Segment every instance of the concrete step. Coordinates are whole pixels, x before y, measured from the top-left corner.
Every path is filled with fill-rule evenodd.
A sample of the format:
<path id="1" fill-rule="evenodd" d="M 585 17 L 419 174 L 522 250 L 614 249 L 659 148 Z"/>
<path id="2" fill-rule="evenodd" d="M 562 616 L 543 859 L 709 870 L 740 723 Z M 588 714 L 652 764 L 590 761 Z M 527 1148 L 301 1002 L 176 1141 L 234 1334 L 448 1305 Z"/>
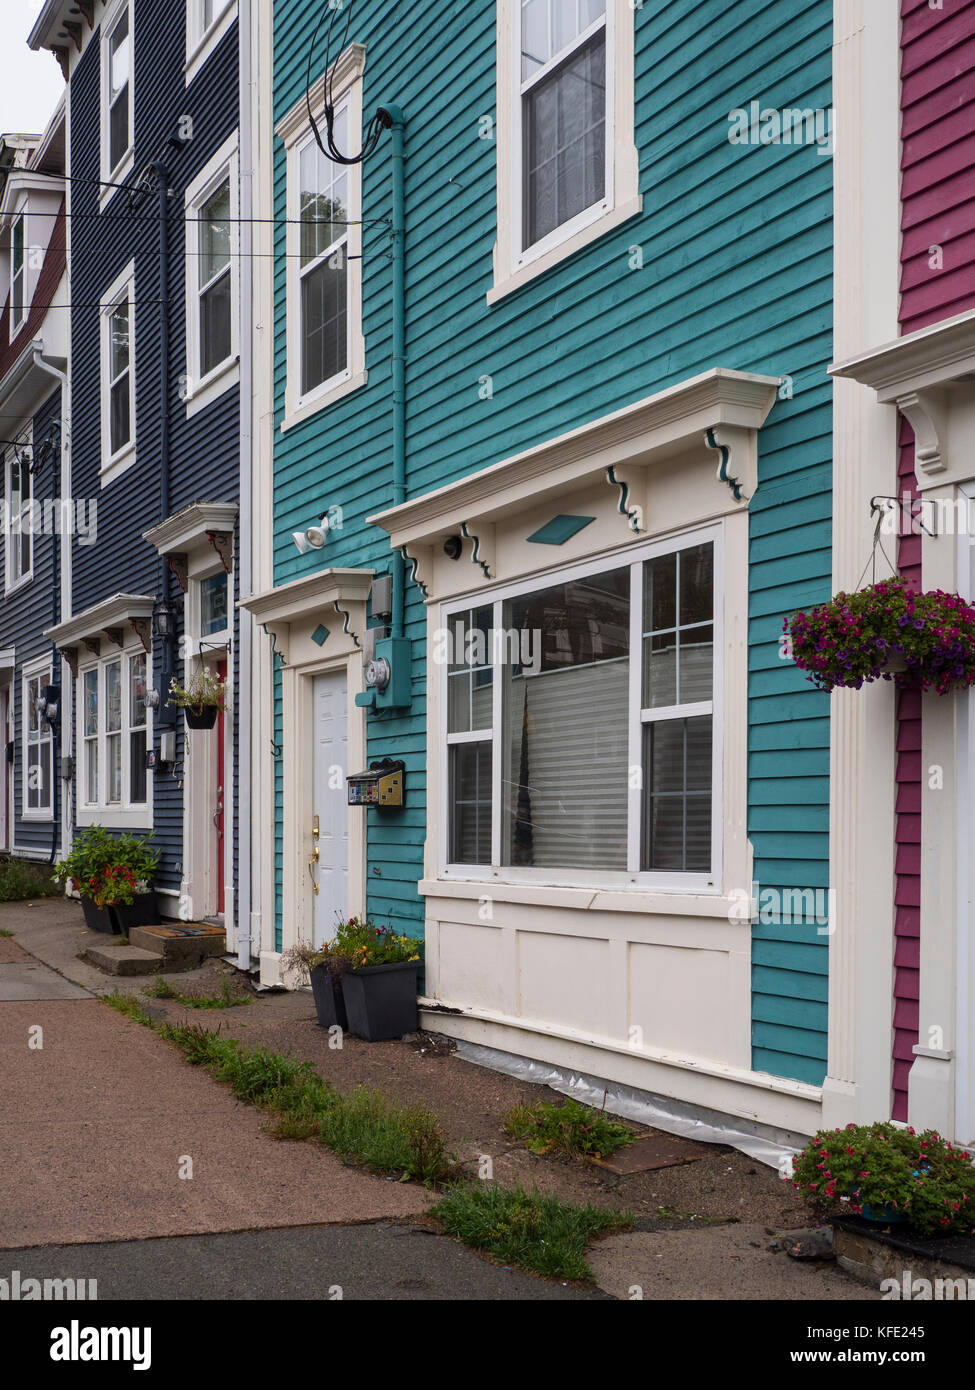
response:
<path id="1" fill-rule="evenodd" d="M 133 927 L 129 933 L 130 945 L 155 955 L 158 967 L 161 959 L 163 970 L 180 970 L 200 965 L 207 958 L 224 955 L 226 948 L 226 935 L 223 927 L 192 923 Z"/>
<path id="2" fill-rule="evenodd" d="M 159 955 L 130 944 L 114 943 L 108 937 L 104 944 L 92 945 L 85 950 L 85 959 L 102 970 L 118 976 L 142 976 L 158 973 L 162 959 Z"/>

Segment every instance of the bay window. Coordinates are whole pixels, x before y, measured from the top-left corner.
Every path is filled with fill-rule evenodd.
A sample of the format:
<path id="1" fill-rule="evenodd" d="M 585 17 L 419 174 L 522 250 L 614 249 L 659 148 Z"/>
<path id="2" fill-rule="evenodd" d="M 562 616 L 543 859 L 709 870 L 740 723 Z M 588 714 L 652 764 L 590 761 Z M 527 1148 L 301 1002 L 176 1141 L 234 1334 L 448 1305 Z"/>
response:
<path id="1" fill-rule="evenodd" d="M 78 781 L 79 813 L 94 812 L 107 813 L 113 823 L 148 824 L 148 784 L 146 764 L 150 731 L 146 699 L 148 676 L 147 654 L 139 647 L 104 658 L 79 672 L 79 742 L 82 764 Z"/>
<path id="2" fill-rule="evenodd" d="M 569 882 L 596 875 L 598 881 L 712 887 L 719 867 L 717 797 L 720 740 L 715 736 L 715 560 L 720 534 L 713 531 L 693 542 L 641 546 L 636 559 L 576 567 L 554 580 L 511 589 L 476 607 L 448 605 L 444 612 L 449 647 L 445 673 L 447 822 L 444 852 L 449 874 L 469 873 L 472 865 L 502 878 Z"/>

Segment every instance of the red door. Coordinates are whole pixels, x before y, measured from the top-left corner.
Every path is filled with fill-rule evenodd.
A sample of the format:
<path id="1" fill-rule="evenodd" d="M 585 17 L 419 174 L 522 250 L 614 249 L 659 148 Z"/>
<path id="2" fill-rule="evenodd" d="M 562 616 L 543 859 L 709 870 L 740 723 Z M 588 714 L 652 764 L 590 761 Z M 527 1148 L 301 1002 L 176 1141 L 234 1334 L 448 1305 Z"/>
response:
<path id="1" fill-rule="evenodd" d="M 214 852 L 217 880 L 217 914 L 222 914 L 225 909 L 224 809 L 225 743 L 225 715 L 222 709 L 218 713 L 215 729 L 215 736 L 217 741 L 216 760 L 217 767 L 216 786 L 216 800 L 213 821 L 216 830 Z M 227 670 L 226 660 L 217 665 L 217 675 L 220 680 L 226 680 Z"/>

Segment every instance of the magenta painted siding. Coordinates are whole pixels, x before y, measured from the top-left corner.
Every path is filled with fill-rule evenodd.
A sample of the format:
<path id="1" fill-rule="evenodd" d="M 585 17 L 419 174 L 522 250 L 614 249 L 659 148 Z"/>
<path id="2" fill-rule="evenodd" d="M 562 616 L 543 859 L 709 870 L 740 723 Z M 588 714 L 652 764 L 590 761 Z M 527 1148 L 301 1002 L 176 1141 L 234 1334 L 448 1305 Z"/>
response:
<path id="1" fill-rule="evenodd" d="M 902 80 L 902 227 L 901 331 L 905 334 L 975 307 L 975 108 L 975 0 L 943 0 L 942 8 L 931 8 L 927 0 L 902 0 L 901 72 Z"/>

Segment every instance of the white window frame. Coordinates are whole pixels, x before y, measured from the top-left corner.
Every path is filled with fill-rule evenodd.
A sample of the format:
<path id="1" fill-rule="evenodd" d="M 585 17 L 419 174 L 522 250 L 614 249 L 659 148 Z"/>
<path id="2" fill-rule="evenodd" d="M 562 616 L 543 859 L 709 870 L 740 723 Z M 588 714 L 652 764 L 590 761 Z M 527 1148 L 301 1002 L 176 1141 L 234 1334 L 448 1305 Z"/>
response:
<path id="1" fill-rule="evenodd" d="M 210 404 L 239 381 L 240 344 L 239 339 L 240 261 L 238 135 L 234 132 L 190 184 L 185 195 L 186 229 L 185 267 L 186 327 L 186 416 L 192 416 Z M 204 376 L 201 371 L 200 307 L 201 293 L 198 276 L 200 261 L 200 213 L 207 200 L 228 179 L 230 187 L 231 352 Z"/>
<path id="2" fill-rule="evenodd" d="M 3 480 L 4 498 L 7 522 L 5 552 L 5 594 L 13 593 L 33 581 L 35 558 L 32 528 L 29 533 L 30 563 L 28 568 L 19 574 L 14 574 L 14 560 L 15 550 L 19 562 L 21 531 L 20 519 L 23 503 L 15 519 L 12 513 L 11 494 L 11 468 L 14 454 L 29 452 L 33 460 L 33 430 L 31 426 L 18 444 L 3 447 Z M 31 472 L 31 489 L 30 502 L 34 501 L 33 474 Z"/>
<path id="3" fill-rule="evenodd" d="M 151 770 L 146 769 L 146 802 L 131 802 L 131 733 L 138 730 L 131 725 L 131 693 L 130 662 L 133 657 L 145 656 L 147 692 L 152 686 L 152 660 L 140 642 L 135 642 L 109 651 L 78 665 L 76 681 L 76 744 L 78 751 L 78 773 L 76 779 L 76 821 L 79 826 L 102 824 L 121 829 L 151 829 L 153 816 L 153 783 Z M 109 803 L 106 798 L 107 749 L 106 710 L 106 667 L 120 662 L 121 696 L 121 801 Z M 87 801 L 88 788 L 84 696 L 85 675 L 92 671 L 98 672 L 98 802 Z M 153 710 L 146 706 L 146 751 L 153 747 Z"/>
<path id="4" fill-rule="evenodd" d="M 33 740 L 33 746 L 50 746 L 50 762 L 51 784 L 47 789 L 48 803 L 46 807 L 28 808 L 28 786 L 29 768 L 28 749 L 32 745 L 30 725 L 30 684 L 38 681 L 38 688 L 52 683 L 52 659 L 48 656 L 25 664 L 22 670 L 21 693 L 22 704 L 21 715 L 21 756 L 22 760 L 21 797 L 21 821 L 49 823 L 53 820 L 53 779 L 56 774 L 53 762 L 53 731 L 50 725 L 40 723 L 38 738 Z"/>
<path id="5" fill-rule="evenodd" d="M 446 630 L 452 615 L 494 604 L 493 627 L 501 629 L 503 605 L 507 600 L 575 579 L 620 568 L 631 570 L 629 700 L 629 767 L 643 767 L 643 734 L 646 723 L 663 718 L 688 718 L 703 714 L 712 715 L 712 784 L 711 867 L 708 873 L 641 870 L 640 865 L 644 787 L 628 787 L 627 869 L 605 871 L 562 868 L 527 868 L 502 865 L 502 817 L 503 735 L 501 670 L 495 667 L 491 734 L 492 758 L 492 864 L 483 865 L 451 863 L 448 856 L 451 819 L 449 745 L 483 740 L 483 732 L 448 734 L 448 662 L 440 662 L 439 728 L 440 760 L 439 875 L 440 880 L 628 889 L 718 895 L 721 891 L 723 868 L 724 671 L 725 667 L 723 601 L 725 565 L 723 525 L 718 523 L 632 546 L 562 567 L 539 571 L 524 579 L 446 600 L 439 606 L 438 629 Z M 642 709 L 643 593 L 642 567 L 645 561 L 708 542 L 714 546 L 714 651 L 712 700 L 701 704 L 649 710 Z"/>
<path id="6" fill-rule="evenodd" d="M 280 428 L 285 431 L 367 383 L 362 316 L 362 185 L 361 164 L 347 165 L 349 222 L 344 243 L 347 258 L 347 358 L 345 370 L 307 392 L 302 392 L 302 341 L 300 235 L 300 163 L 302 151 L 316 140 L 308 120 L 305 98 L 279 123 L 276 132 L 285 143 L 287 179 L 286 286 L 286 370 L 285 415 Z M 362 76 L 366 51 L 359 45 L 350 45 L 333 66 L 332 90 L 337 110 L 345 108 L 349 143 L 358 150 L 362 140 Z M 313 86 L 312 109 L 321 130 L 324 122 L 321 79 Z"/>
<path id="7" fill-rule="evenodd" d="M 186 57 L 184 68 L 186 86 L 192 81 L 238 18 L 238 0 L 227 0 L 222 11 L 214 17 L 208 27 L 205 22 L 205 0 L 186 0 Z"/>
<path id="8" fill-rule="evenodd" d="M 134 95 L 135 60 L 134 6 L 131 0 L 120 0 L 108 7 L 100 25 L 101 47 L 100 147 L 101 179 L 113 183 L 122 182 L 132 170 L 134 163 Z M 128 88 L 128 147 L 115 166 L 110 165 L 110 84 L 111 38 L 115 28 L 125 12 L 128 17 L 128 38 L 130 57 Z M 117 191 L 111 187 L 102 187 L 99 196 L 99 204 L 102 208 Z"/>
<path id="9" fill-rule="evenodd" d="M 228 572 L 219 563 L 190 574 L 189 615 L 188 629 L 192 642 L 192 655 L 199 656 L 225 648 L 229 650 L 232 635 L 231 630 L 233 597 L 233 572 Z M 202 603 L 203 583 L 218 576 L 223 576 L 227 583 L 227 619 L 223 627 L 207 634 L 202 633 Z"/>
<path id="10" fill-rule="evenodd" d="M 100 323 L 101 409 L 101 487 L 106 485 L 135 463 L 137 426 L 136 413 L 136 334 L 135 263 L 133 259 L 125 268 L 101 298 Z M 112 455 L 111 450 L 111 345 L 110 338 L 112 313 L 127 299 L 129 309 L 129 366 L 130 440 Z"/>
<path id="11" fill-rule="evenodd" d="M 10 237 L 10 283 L 9 302 L 10 306 L 9 325 L 9 336 L 11 343 L 28 318 L 30 307 L 27 283 L 28 261 L 27 228 L 27 207 L 26 202 L 12 219 Z M 19 274 L 22 311 L 19 318 L 14 317 L 15 289 L 15 281 L 18 277 L 14 266 L 15 240 L 18 224 L 21 228 L 22 246 L 22 262 Z"/>
<path id="12" fill-rule="evenodd" d="M 604 197 L 528 248 L 523 247 L 523 84 L 521 77 L 521 0 L 497 0 L 497 239 L 494 249 L 494 281 L 486 301 L 494 303 L 642 211 L 642 201 L 638 189 L 638 156 L 635 143 L 634 7 L 630 0 L 607 0 L 605 17 L 589 26 L 557 59 L 561 61 L 568 53 L 590 39 L 606 23 L 606 80 L 607 88 L 605 180 Z"/>

